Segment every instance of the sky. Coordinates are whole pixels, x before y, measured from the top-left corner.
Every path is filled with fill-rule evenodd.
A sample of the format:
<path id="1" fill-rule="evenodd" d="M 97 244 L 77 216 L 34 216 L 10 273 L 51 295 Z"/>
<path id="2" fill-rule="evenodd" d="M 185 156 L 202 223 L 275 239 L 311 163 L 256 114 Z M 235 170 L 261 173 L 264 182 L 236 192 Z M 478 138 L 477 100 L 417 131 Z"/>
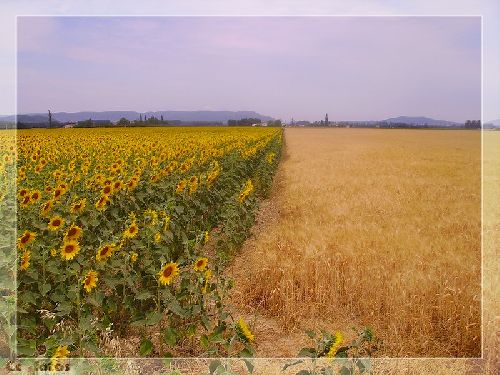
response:
<path id="1" fill-rule="evenodd" d="M 459 121 L 480 118 L 481 98 L 481 26 L 479 17 L 19 17 L 18 22 L 18 112 L 23 113 L 53 111 L 114 110 L 252 110 L 278 118 L 318 120 L 328 111 L 331 119 L 346 120 L 382 119 L 399 115 L 423 115 L 435 118 Z"/>
<path id="2" fill-rule="evenodd" d="M 16 59 L 18 55 L 19 112 L 45 112 L 48 105 L 54 111 L 100 110 L 124 109 L 141 111 L 209 109 L 252 110 L 284 119 L 318 119 L 328 112 L 331 119 L 377 119 L 400 115 L 420 115 L 456 121 L 478 117 L 478 65 L 480 29 L 475 18 L 430 19 L 400 18 L 385 22 L 373 18 L 341 19 L 337 18 L 273 19 L 154 19 L 135 18 L 131 27 L 123 25 L 131 19 L 95 18 L 77 22 L 52 18 L 26 22 L 24 17 L 18 17 L 19 51 L 16 55 L 16 15 L 269 15 L 481 15 L 483 23 L 483 120 L 500 118 L 500 47 L 498 43 L 500 6 L 495 0 L 465 1 L 460 0 L 378 1 L 354 0 L 348 1 L 253 0 L 215 1 L 190 0 L 162 2 L 148 1 L 105 1 L 5 0 L 0 6 L 0 31 L 4 37 L 0 41 L 0 114 L 15 113 Z"/>

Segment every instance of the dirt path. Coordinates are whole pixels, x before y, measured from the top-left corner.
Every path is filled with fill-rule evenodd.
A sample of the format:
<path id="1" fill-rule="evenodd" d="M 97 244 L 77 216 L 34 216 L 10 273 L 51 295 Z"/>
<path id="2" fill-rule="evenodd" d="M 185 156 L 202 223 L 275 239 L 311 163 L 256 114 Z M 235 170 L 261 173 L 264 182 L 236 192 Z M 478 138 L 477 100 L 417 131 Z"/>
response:
<path id="1" fill-rule="evenodd" d="M 238 254 L 226 270 L 227 274 L 236 282 L 231 294 L 234 316 L 241 316 L 251 324 L 252 330 L 256 338 L 255 348 L 257 357 L 295 357 L 298 352 L 297 346 L 308 343 L 302 330 L 286 330 L 277 319 L 262 314 L 261 306 L 246 304 L 242 295 L 243 291 L 239 288 L 240 284 L 246 280 L 249 269 L 247 262 L 249 255 L 254 253 L 261 237 L 269 228 L 280 219 L 280 213 L 282 208 L 276 198 L 282 193 L 286 182 L 285 170 L 289 159 L 288 149 L 284 143 L 282 158 L 274 179 L 273 186 L 269 197 L 261 202 L 256 217 L 255 223 L 252 228 L 251 235 L 246 241 Z"/>

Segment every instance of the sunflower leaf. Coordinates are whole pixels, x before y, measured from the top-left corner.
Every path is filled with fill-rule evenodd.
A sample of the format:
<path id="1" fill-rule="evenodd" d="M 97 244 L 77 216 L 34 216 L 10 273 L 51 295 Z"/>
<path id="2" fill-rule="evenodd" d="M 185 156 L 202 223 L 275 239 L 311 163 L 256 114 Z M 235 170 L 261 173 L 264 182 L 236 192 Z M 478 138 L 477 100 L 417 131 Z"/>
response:
<path id="1" fill-rule="evenodd" d="M 151 354 L 153 350 L 153 346 L 152 342 L 149 339 L 143 338 L 140 345 L 140 351 L 139 351 L 141 356 L 146 356 Z"/>

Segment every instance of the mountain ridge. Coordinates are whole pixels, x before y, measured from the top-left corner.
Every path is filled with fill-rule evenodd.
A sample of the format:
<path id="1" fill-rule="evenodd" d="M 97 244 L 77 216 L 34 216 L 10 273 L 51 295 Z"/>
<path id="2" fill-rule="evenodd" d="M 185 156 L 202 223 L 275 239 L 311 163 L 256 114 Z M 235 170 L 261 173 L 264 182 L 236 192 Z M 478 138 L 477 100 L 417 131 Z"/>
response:
<path id="1" fill-rule="evenodd" d="M 69 112 L 52 112 L 52 119 L 61 122 L 74 122 L 87 120 L 90 118 L 93 120 L 108 120 L 114 122 L 118 121 L 122 117 L 132 121 L 137 120 L 142 116 L 141 118 L 154 116 L 158 118 L 163 116 L 166 121 L 182 121 L 186 122 L 193 121 L 226 122 L 229 120 L 239 120 L 243 118 L 258 118 L 264 121 L 274 120 L 272 117 L 258 113 L 254 111 L 208 111 L 200 110 L 198 111 L 148 111 L 144 112 L 128 111 L 91 111 Z M 39 122 L 43 122 L 42 117 L 48 122 L 48 114 L 40 113 L 28 113 L 18 115 L 18 121 L 29 123 Z M 8 116 L 0 116 L 0 120 L 5 121 L 15 121 L 15 115 Z"/>

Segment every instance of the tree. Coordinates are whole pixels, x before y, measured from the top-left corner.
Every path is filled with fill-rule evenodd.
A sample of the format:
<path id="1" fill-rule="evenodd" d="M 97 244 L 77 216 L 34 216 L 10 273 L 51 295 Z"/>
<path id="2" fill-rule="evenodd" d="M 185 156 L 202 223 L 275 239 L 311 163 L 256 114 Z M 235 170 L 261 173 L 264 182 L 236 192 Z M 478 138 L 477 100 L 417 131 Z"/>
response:
<path id="1" fill-rule="evenodd" d="M 117 123 L 118 126 L 126 127 L 130 125 L 130 121 L 126 118 L 122 117 L 122 119 L 121 117 Z"/>

